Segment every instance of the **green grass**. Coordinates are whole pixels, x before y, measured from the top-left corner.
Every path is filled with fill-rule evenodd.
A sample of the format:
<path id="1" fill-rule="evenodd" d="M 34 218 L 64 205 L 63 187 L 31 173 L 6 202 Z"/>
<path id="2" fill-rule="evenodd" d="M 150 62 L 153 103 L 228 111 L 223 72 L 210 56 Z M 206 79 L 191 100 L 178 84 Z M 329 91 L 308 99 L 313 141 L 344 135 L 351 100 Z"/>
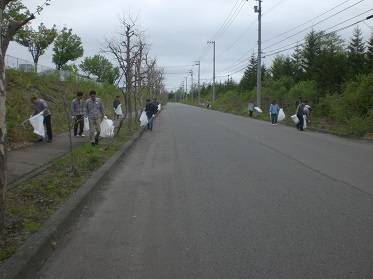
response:
<path id="1" fill-rule="evenodd" d="M 18 247 L 13 246 L 10 246 L 6 247 L 0 250 L 0 260 L 5 260 L 9 258 L 16 252 L 17 248 Z"/>
<path id="2" fill-rule="evenodd" d="M 18 186 L 9 190 L 6 195 L 5 230 L 0 243 L 0 256 L 2 262 L 12 256 L 17 249 L 34 233 L 38 230 L 49 217 L 74 193 L 88 180 L 90 176 L 118 151 L 139 128 L 138 122 L 131 126 L 135 129 L 130 133 L 112 139 L 111 143 L 108 147 L 103 139 L 98 146 L 92 147 L 89 143 L 79 146 L 73 150 L 73 165 L 71 160 L 71 156 L 66 156 L 56 159 L 51 166 L 36 176 L 29 179 Z M 122 133 L 127 130 L 123 129 Z"/>

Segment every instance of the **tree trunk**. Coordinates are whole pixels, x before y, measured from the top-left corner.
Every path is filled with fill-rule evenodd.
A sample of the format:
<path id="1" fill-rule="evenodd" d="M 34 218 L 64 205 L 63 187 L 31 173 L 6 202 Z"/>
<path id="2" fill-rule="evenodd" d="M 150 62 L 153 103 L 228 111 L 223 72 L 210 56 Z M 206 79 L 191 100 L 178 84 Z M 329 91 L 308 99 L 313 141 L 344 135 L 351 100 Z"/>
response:
<path id="1" fill-rule="evenodd" d="M 0 76 L 1 74 L 0 83 L 0 235 L 2 235 L 4 226 L 5 201 L 7 182 L 6 172 L 7 168 L 7 139 L 6 116 L 6 85 L 5 72 L 4 57 L 1 53 L 3 53 L 0 51 Z"/>

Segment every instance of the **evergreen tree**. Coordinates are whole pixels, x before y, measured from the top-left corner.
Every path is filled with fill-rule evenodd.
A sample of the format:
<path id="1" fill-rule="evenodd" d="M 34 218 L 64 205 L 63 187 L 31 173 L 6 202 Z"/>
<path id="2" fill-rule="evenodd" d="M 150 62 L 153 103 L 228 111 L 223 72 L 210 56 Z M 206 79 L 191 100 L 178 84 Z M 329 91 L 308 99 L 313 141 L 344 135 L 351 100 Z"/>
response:
<path id="1" fill-rule="evenodd" d="M 366 71 L 369 75 L 369 73 L 373 73 L 373 32 L 372 30 L 371 36 L 367 44 L 366 55 Z"/>
<path id="2" fill-rule="evenodd" d="M 301 65 L 304 75 L 305 80 L 317 80 L 320 73 L 321 65 L 320 56 L 322 41 L 323 32 L 317 32 L 313 30 L 308 34 L 306 35 L 305 42 L 302 49 L 301 54 Z"/>
<path id="3" fill-rule="evenodd" d="M 249 64 L 245 71 L 243 76 L 240 82 L 240 86 L 242 90 L 246 90 L 249 91 L 256 87 L 257 79 L 257 68 L 258 62 L 257 58 L 253 52 L 250 58 L 249 63 Z"/>
<path id="4" fill-rule="evenodd" d="M 292 55 L 292 61 L 294 73 L 293 76 L 294 76 L 294 80 L 296 83 L 301 81 L 303 78 L 304 74 L 302 66 L 302 61 L 301 48 L 299 44 L 297 44 L 294 52 Z"/>
<path id="5" fill-rule="evenodd" d="M 321 43 L 320 62 L 321 70 L 315 81 L 317 81 L 318 89 L 322 95 L 329 93 L 337 93 L 340 91 L 340 87 L 346 78 L 347 67 L 346 60 L 347 58 L 344 49 L 344 41 L 335 33 L 329 33 L 323 35 Z"/>
<path id="6" fill-rule="evenodd" d="M 365 72 L 365 44 L 363 41 L 362 32 L 360 28 L 356 27 L 354 30 L 352 39 L 350 37 L 350 42 L 347 48 L 349 78 L 354 80 L 356 76 L 360 74 Z"/>
<path id="7" fill-rule="evenodd" d="M 288 56 L 281 55 L 277 55 L 274 59 L 270 68 L 270 73 L 273 78 L 273 79 L 277 80 L 283 77 L 287 76 L 292 77 L 294 73 L 294 69 L 292 61 L 290 57 Z"/>

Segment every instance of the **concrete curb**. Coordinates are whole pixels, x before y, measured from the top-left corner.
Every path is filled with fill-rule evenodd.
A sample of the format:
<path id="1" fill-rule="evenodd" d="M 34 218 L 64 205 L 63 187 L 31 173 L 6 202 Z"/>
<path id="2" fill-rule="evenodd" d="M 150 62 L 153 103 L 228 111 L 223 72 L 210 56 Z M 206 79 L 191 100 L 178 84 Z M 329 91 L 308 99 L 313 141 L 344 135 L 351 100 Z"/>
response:
<path id="1" fill-rule="evenodd" d="M 37 232 L 29 238 L 3 266 L 0 274 L 0 278 L 9 279 L 34 278 L 41 267 L 56 248 L 56 244 L 61 242 L 79 218 L 83 209 L 94 197 L 97 191 L 111 173 L 111 170 L 134 145 L 144 132 L 146 128 L 142 128 L 126 142 L 124 146 L 113 156 L 91 177 L 87 180 L 81 188 L 68 199 L 64 205 L 55 212 Z"/>

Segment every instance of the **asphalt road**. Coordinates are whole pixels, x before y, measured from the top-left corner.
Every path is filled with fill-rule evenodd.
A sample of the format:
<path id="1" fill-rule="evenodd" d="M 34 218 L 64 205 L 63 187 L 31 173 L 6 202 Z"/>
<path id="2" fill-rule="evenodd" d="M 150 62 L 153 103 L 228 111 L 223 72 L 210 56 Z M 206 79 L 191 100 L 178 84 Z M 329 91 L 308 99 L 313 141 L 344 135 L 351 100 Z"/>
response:
<path id="1" fill-rule="evenodd" d="M 283 125 L 273 126 L 267 122 L 169 102 L 155 121 L 154 130 L 145 134 L 115 171 L 74 229 L 46 263 L 39 274 L 39 278 L 173 278 L 344 278 L 373 278 L 373 144 L 314 132 L 299 132 L 293 127 Z"/>

